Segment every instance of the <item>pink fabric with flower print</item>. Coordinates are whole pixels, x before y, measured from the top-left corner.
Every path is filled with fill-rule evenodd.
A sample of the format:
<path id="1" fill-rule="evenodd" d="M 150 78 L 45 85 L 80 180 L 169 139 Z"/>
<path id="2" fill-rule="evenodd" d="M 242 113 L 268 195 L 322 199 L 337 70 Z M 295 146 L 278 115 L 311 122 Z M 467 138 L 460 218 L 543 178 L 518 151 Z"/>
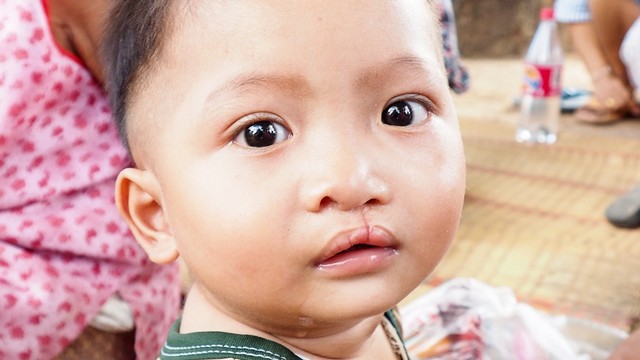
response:
<path id="1" fill-rule="evenodd" d="M 179 301 L 179 280 L 176 266 L 160 267 L 150 263 L 129 232 L 114 206 L 114 178 L 130 161 L 118 138 L 104 92 L 80 62 L 62 51 L 53 40 L 47 19 L 46 4 L 39 0 L 0 0 L 0 329 L 0 359 L 41 359 L 53 357 L 78 336 L 107 299 L 117 291 L 131 305 L 136 321 L 136 352 L 139 359 L 155 359 L 168 329 L 177 314 Z"/>

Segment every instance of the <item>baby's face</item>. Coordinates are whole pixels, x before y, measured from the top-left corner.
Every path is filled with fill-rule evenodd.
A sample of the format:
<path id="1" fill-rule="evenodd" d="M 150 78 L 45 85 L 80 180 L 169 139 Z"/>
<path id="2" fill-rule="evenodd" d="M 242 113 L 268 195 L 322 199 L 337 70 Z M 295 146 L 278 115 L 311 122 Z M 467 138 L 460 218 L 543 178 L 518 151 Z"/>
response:
<path id="1" fill-rule="evenodd" d="M 168 231 L 176 240 L 177 248 L 213 306 L 226 308 L 225 312 L 250 325 L 268 331 L 351 321 L 383 312 L 401 300 L 431 272 L 447 250 L 458 225 L 464 190 L 464 159 L 458 125 L 440 58 L 438 31 L 425 0 L 387 1 L 235 1 L 199 2 L 187 10 L 166 49 L 159 70 L 132 105 L 133 137 L 146 130 L 153 137 L 144 151 L 134 148 L 138 163 L 156 179 L 161 193 L 153 195 L 162 207 Z"/>

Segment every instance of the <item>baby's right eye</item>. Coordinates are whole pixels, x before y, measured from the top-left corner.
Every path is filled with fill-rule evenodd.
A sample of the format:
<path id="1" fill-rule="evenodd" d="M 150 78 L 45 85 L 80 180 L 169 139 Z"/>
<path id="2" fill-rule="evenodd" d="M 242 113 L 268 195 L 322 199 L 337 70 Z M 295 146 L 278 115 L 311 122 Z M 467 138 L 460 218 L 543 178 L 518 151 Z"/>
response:
<path id="1" fill-rule="evenodd" d="M 242 129 L 236 136 L 233 141 L 237 144 L 244 147 L 267 147 L 283 141 L 289 138 L 291 134 L 290 131 L 278 123 L 273 121 L 260 121 L 251 124 Z"/>

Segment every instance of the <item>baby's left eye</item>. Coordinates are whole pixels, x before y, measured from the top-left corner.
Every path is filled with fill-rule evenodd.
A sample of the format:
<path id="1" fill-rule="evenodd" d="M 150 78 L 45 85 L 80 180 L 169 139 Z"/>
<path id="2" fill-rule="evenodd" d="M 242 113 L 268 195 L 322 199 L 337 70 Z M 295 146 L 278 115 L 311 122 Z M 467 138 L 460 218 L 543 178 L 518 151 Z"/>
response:
<path id="1" fill-rule="evenodd" d="M 429 117 L 429 110 L 423 105 L 416 101 L 410 100 L 401 100 L 393 103 L 383 110 L 381 121 L 385 124 L 393 126 L 408 126 L 426 121 Z"/>
<path id="2" fill-rule="evenodd" d="M 241 146 L 248 147 L 267 147 L 286 140 L 291 134 L 285 127 L 274 121 L 258 121 L 247 126 L 235 137 L 234 142 Z"/>

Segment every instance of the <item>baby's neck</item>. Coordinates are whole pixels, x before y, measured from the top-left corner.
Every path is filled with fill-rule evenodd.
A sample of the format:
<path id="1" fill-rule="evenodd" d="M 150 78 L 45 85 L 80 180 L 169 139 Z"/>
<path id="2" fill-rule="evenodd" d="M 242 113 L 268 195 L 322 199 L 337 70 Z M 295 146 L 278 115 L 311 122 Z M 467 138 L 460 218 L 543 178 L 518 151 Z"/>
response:
<path id="1" fill-rule="evenodd" d="M 305 327 L 304 330 L 298 328 L 273 330 L 261 329 L 257 326 L 252 326 L 236 319 L 227 312 L 215 306 L 196 290 L 192 289 L 189 294 L 182 317 L 180 333 L 185 333 L 205 331 L 217 331 L 258 336 L 281 344 L 300 356 L 311 360 L 334 359 L 398 359 L 392 348 L 388 337 L 382 325 L 383 314 L 374 316 L 352 323 L 339 326 L 316 328 Z"/>
<path id="2" fill-rule="evenodd" d="M 315 360 L 326 359 L 390 359 L 397 360 L 397 356 L 392 349 L 389 339 L 381 324 L 381 318 L 376 318 L 372 319 L 367 319 L 361 328 L 355 327 L 347 331 L 317 338 L 301 338 L 285 339 L 289 343 L 284 345 L 290 348 L 293 352 L 306 358 Z"/>

